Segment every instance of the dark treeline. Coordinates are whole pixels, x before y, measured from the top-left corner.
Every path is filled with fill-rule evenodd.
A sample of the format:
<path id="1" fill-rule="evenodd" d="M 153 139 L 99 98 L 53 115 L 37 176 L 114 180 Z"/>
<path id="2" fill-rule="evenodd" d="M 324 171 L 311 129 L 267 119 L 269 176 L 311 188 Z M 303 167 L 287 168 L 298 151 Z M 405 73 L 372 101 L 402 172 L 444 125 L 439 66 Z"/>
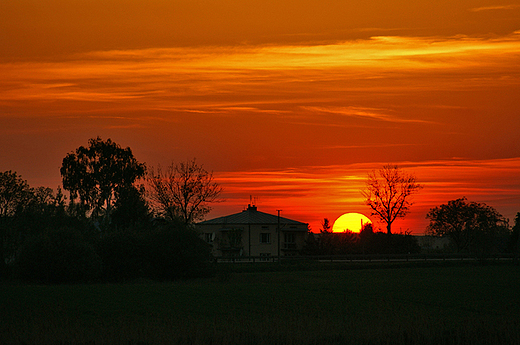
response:
<path id="1" fill-rule="evenodd" d="M 64 158 L 61 170 L 63 186 L 70 194 L 68 198 L 59 187 L 56 192 L 49 188 L 33 188 L 20 176 L 13 171 L 0 172 L 0 273 L 2 278 L 9 277 L 26 281 L 52 283 L 106 281 L 119 281 L 139 279 L 169 280 L 183 278 L 206 276 L 212 272 L 211 257 L 211 248 L 197 235 L 192 222 L 186 222 L 175 202 L 169 199 L 170 217 L 165 217 L 159 204 L 154 204 L 149 196 L 155 191 L 146 191 L 143 184 L 146 170 L 145 164 L 137 162 L 129 148 L 124 149 L 110 140 L 90 139 L 88 147 L 81 147 Z M 198 178 L 185 173 L 181 184 L 189 187 L 177 191 L 163 192 L 170 197 L 176 192 L 184 195 L 197 192 L 199 186 L 190 183 Z M 183 166 L 198 167 L 197 174 L 206 173 L 193 160 Z M 200 199 L 198 205 L 205 207 L 202 213 L 210 210 Z"/>
<path id="2" fill-rule="evenodd" d="M 154 217 L 151 211 L 142 209 L 142 205 L 123 204 L 114 209 L 110 224 L 103 224 L 101 220 L 78 211 L 81 207 L 73 202 L 66 203 L 59 191 L 56 196 L 49 192 L 45 198 L 40 198 L 40 190 L 28 188 L 24 197 L 10 214 L 0 218 L 1 245 L 2 251 L 1 269 L 2 277 L 10 277 L 26 281 L 52 283 L 106 281 L 121 281 L 141 278 L 163 280 L 203 276 L 211 274 L 211 258 L 210 249 L 189 226 L 179 221 L 167 221 Z"/>
<path id="3" fill-rule="evenodd" d="M 419 253 L 421 249 L 415 237 L 409 234 L 392 234 L 390 235 L 386 232 L 374 231 L 371 223 L 367 223 L 359 233 L 356 233 L 348 231 L 337 233 L 332 232 L 329 221 L 326 217 L 322 223 L 322 228 L 319 234 L 311 234 L 307 237 L 303 252 L 307 255 L 337 255 L 360 254 L 400 254 Z"/>
<path id="4" fill-rule="evenodd" d="M 171 165 L 165 169 L 149 167 L 135 159 L 130 148 L 123 148 L 109 139 L 105 141 L 99 138 L 90 139 L 88 147 L 81 146 L 65 156 L 60 171 L 66 193 L 59 187 L 56 191 L 46 187 L 33 188 L 20 176 L 13 171 L 0 172 L 0 277 L 35 282 L 55 283 L 105 281 L 122 281 L 140 279 L 168 280 L 212 275 L 213 267 L 210 246 L 199 237 L 195 226 L 210 210 L 209 203 L 217 201 L 222 190 L 211 175 L 193 160 Z M 482 258 L 497 252 L 519 253 L 520 213 L 516 217 L 514 226 L 510 228 L 507 220 L 491 207 L 462 198 L 434 208 L 427 214 L 430 224 L 427 230 L 429 235 L 451 239 L 451 251 L 473 253 Z M 370 223 L 358 234 L 349 232 L 333 233 L 326 218 L 318 235 L 309 234 L 301 255 L 392 254 L 417 253 L 421 250 L 414 235 L 374 231 Z"/>
<path id="5" fill-rule="evenodd" d="M 510 229 L 508 221 L 493 208 L 482 203 L 468 202 L 464 197 L 431 209 L 426 216 L 431 221 L 426 230 L 427 236 L 446 238 L 446 246 L 433 250 L 440 253 L 460 253 L 472 255 L 481 260 L 485 260 L 495 254 L 509 253 L 514 254 L 515 262 L 518 262 L 520 251 L 520 211 L 515 217 L 514 226 Z M 420 253 L 421 249 L 416 236 L 412 236 L 410 233 L 392 234 L 380 231 L 374 231 L 372 224 L 368 223 L 359 233 L 348 231 L 337 233 L 332 232 L 329 221 L 326 217 L 322 223 L 322 227 L 319 234 L 308 233 L 303 251 L 303 255 L 327 255 L 372 254 L 413 254 Z"/>

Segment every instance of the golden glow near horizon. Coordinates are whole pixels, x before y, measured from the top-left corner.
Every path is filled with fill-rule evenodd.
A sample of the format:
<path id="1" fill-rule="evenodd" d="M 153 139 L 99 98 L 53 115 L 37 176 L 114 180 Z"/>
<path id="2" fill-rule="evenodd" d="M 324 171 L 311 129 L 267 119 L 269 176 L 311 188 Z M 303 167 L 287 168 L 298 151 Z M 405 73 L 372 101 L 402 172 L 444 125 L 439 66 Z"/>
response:
<path id="1" fill-rule="evenodd" d="M 350 210 L 369 215 L 372 211 L 366 206 L 360 192 L 364 187 L 368 172 L 381 167 L 381 162 L 330 166 L 313 166 L 281 170 L 243 171 L 216 173 L 215 178 L 226 187 L 224 191 L 225 204 L 217 204 L 212 214 L 220 216 L 228 214 L 230 210 L 242 210 L 250 195 L 255 196 L 259 210 L 275 214 L 277 209 L 282 209 L 284 217 L 309 222 L 312 232 L 319 232 L 323 218 L 335 219 Z M 490 205 L 502 205 L 504 215 L 509 209 L 511 221 L 518 210 L 518 197 L 520 193 L 520 184 L 517 177 L 520 172 L 520 158 L 478 161 L 458 160 L 426 161 L 417 163 L 403 162 L 400 166 L 409 172 L 415 173 L 417 177 L 424 186 L 422 191 L 413 197 L 413 204 L 408 215 L 403 219 L 397 219 L 394 224 L 395 233 L 410 231 L 422 234 L 427 224 L 426 214 L 433 205 L 438 205 L 463 196 L 473 201 L 485 202 Z M 375 230 L 385 230 L 385 226 L 377 218 L 372 219 Z"/>
<path id="2" fill-rule="evenodd" d="M 309 223 L 316 232 L 323 217 L 334 219 L 348 210 L 367 213 L 359 192 L 369 171 L 389 162 L 413 169 L 421 183 L 426 183 L 408 217 L 396 226 L 422 233 L 428 209 L 453 198 L 475 196 L 475 201 L 487 202 L 512 219 L 520 206 L 519 172 L 520 146 L 517 133 L 520 126 L 520 3 L 465 0 L 449 3 L 422 1 L 404 3 L 387 0 L 367 0 L 362 3 L 312 0 L 262 1 L 257 0 L 198 2 L 185 0 L 107 1 L 0 1 L 0 170 L 15 170 L 32 184 L 57 187 L 62 157 L 97 134 L 132 148 L 138 159 L 152 166 L 194 157 L 217 174 L 227 193 L 226 202 L 217 205 L 210 217 L 234 212 L 244 206 L 251 194 L 257 194 L 268 212 L 282 208 L 287 215 Z"/>

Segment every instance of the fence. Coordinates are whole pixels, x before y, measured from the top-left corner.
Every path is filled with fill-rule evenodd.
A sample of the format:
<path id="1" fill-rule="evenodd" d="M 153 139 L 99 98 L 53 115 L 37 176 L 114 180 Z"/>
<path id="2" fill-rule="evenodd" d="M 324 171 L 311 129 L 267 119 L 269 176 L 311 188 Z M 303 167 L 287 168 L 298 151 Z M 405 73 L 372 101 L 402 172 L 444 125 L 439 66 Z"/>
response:
<path id="1" fill-rule="evenodd" d="M 518 258 L 515 254 L 509 253 L 494 254 L 483 256 L 478 256 L 468 253 L 431 253 L 427 254 L 362 254 L 314 256 L 247 256 L 225 257 L 215 257 L 215 263 L 241 263 L 282 262 L 314 261 L 313 262 L 403 262 L 416 261 L 414 262 L 427 261 L 474 261 L 478 260 L 501 261 L 513 261 Z"/>

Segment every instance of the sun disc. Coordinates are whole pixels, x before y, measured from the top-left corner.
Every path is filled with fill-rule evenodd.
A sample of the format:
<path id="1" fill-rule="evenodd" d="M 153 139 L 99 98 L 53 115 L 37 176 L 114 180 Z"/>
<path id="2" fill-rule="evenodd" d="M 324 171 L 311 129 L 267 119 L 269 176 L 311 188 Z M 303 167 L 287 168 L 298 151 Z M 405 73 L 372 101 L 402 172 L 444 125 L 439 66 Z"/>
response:
<path id="1" fill-rule="evenodd" d="M 359 233 L 364 225 L 368 223 L 372 223 L 370 219 L 364 215 L 359 213 L 345 213 L 336 219 L 332 228 L 333 232 L 343 232 L 348 230 L 352 232 Z"/>

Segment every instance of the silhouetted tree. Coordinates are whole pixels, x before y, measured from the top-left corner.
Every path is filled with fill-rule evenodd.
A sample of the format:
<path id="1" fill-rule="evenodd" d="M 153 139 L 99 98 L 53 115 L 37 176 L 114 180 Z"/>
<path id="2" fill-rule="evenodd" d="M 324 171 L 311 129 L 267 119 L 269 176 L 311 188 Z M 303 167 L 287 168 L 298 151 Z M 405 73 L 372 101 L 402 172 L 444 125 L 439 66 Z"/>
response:
<path id="1" fill-rule="evenodd" d="M 108 221 L 113 205 L 118 199 L 122 190 L 131 188 L 136 180 L 144 176 L 145 172 L 145 164 L 138 162 L 129 147 L 123 148 L 109 139 L 105 141 L 99 137 L 90 139 L 88 147 L 81 146 L 74 152 L 69 153 L 63 160 L 60 171 L 63 179 L 63 188 L 69 191 L 72 203 L 79 196 L 79 210 L 91 210 L 94 217 L 103 216 Z"/>
<path id="2" fill-rule="evenodd" d="M 16 234 L 13 227 L 13 222 L 17 215 L 21 214 L 23 210 L 27 205 L 31 199 L 32 195 L 32 191 L 27 182 L 15 172 L 11 171 L 0 172 L 0 274 L 3 278 L 7 272 L 7 265 L 6 260 L 13 255 L 16 245 Z"/>
<path id="3" fill-rule="evenodd" d="M 151 212 L 147 201 L 145 198 L 145 191 L 144 186 L 129 186 L 131 187 L 121 189 L 119 192 L 119 197 L 115 203 L 112 213 L 112 226 L 117 229 L 121 229 L 133 227 L 141 225 L 147 225 L 151 218 Z"/>
<path id="4" fill-rule="evenodd" d="M 320 235 L 319 240 L 319 253 L 322 254 L 327 255 L 331 255 L 333 252 L 333 250 L 332 226 L 328 218 L 324 218 L 322 222 L 321 223 Z"/>
<path id="5" fill-rule="evenodd" d="M 403 217 L 407 214 L 412 203 L 410 199 L 412 195 L 423 187 L 416 182 L 416 176 L 401 171 L 396 165 L 386 165 L 377 172 L 374 171 L 368 175 L 366 183 L 366 188 L 362 193 L 366 204 L 373 210 L 372 215 L 376 216 L 386 224 L 387 233 L 391 235 L 391 227 L 393 222 L 399 217 Z"/>
<path id="6" fill-rule="evenodd" d="M 321 226 L 320 233 L 328 233 L 332 232 L 332 226 L 328 218 L 324 218 L 322 222 L 321 221 Z"/>
<path id="7" fill-rule="evenodd" d="M 10 207 L 10 211 L 4 216 L 0 218 L 0 254 L 2 270 L 10 267 L 19 251 L 30 238 L 58 229 L 67 228 L 73 228 L 79 231 L 86 229 L 74 218 L 67 213 L 65 202 L 65 198 L 60 187 L 55 195 L 51 188 L 45 187 L 32 188 L 21 177 L 17 177 L 19 190 L 12 193 L 19 196 L 16 206 Z M 16 175 L 11 172 L 11 176 Z"/>
<path id="8" fill-rule="evenodd" d="M 159 209 L 161 215 L 170 220 L 180 219 L 187 225 L 191 225 L 200 220 L 211 210 L 210 203 L 219 201 L 219 197 L 222 191 L 221 185 L 214 181 L 212 172 L 207 171 L 193 159 L 177 164 L 172 163 L 164 172 L 160 166 L 155 170 L 151 170 L 148 176 L 148 182 L 150 186 L 150 197 L 156 204 Z"/>
<path id="9" fill-rule="evenodd" d="M 497 240 L 500 236 L 508 233 L 508 221 L 492 207 L 482 203 L 468 202 L 466 198 L 460 198 L 431 209 L 425 217 L 431 221 L 426 231 L 428 235 L 449 237 L 453 242 L 457 251 L 467 250 L 475 253 L 481 256 L 486 254 L 492 247 L 497 245 Z"/>
<path id="10" fill-rule="evenodd" d="M 4 218 L 14 216 L 16 212 L 26 205 L 31 195 L 31 190 L 26 180 L 24 180 L 15 172 L 10 171 L 0 172 L 0 218 Z"/>

